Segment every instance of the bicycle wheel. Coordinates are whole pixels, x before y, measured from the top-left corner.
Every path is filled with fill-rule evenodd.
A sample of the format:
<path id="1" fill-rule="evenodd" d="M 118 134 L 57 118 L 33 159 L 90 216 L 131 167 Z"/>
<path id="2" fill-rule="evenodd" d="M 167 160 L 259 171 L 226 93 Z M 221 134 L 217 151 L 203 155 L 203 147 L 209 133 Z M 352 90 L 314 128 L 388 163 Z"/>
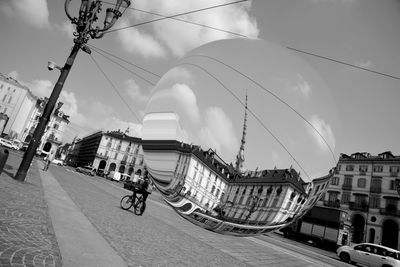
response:
<path id="1" fill-rule="evenodd" d="M 142 215 L 144 211 L 144 206 L 143 197 L 141 196 L 137 198 L 134 206 L 135 207 L 134 212 L 137 215 Z"/>
<path id="2" fill-rule="evenodd" d="M 132 195 L 127 195 L 123 197 L 120 202 L 120 205 L 122 209 L 127 210 L 131 208 L 133 204 L 132 197 Z"/>

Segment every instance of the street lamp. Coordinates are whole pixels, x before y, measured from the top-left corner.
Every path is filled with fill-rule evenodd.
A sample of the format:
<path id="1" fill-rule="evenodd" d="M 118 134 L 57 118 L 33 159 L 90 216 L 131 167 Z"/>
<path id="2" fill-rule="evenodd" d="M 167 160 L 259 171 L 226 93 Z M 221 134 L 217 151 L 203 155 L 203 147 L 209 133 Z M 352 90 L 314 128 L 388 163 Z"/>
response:
<path id="1" fill-rule="evenodd" d="M 15 179 L 20 181 L 24 181 L 29 168 L 48 122 L 49 122 L 56 103 L 71 68 L 78 52 L 81 48 L 85 52 L 90 54 L 91 52 L 86 44 L 90 38 L 94 39 L 98 39 L 104 36 L 104 33 L 111 28 L 123 13 L 130 5 L 130 0 L 115 0 L 115 4 L 114 8 L 107 8 L 102 28 L 93 24 L 98 20 L 98 15 L 102 9 L 102 4 L 100 0 L 81 0 L 81 4 L 78 18 L 71 16 L 69 9 L 71 0 L 65 0 L 64 10 L 67 16 L 71 21 L 71 23 L 76 25 L 76 30 L 74 33 L 74 45 L 70 54 L 63 68 L 59 68 L 61 72 L 57 82 L 54 87 L 30 142 L 27 150 L 24 155 L 18 170 L 16 174 Z"/>

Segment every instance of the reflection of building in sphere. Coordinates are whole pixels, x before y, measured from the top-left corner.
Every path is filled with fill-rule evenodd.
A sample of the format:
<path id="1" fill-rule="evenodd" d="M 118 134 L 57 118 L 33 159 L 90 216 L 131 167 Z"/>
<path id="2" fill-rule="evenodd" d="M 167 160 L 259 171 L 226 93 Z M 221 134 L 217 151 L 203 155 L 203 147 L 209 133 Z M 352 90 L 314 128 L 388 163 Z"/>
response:
<path id="1" fill-rule="evenodd" d="M 220 233 L 236 235 L 256 235 L 275 230 L 288 224 L 300 216 L 304 215 L 319 199 L 334 172 L 308 183 L 304 182 L 297 171 L 292 168 L 240 172 L 232 164 L 228 164 L 211 149 L 204 151 L 200 146 L 192 145 L 182 142 L 178 118 L 175 114 L 157 113 L 146 114 L 143 124 L 142 137 L 146 164 L 155 184 L 166 200 L 180 215 L 192 222 L 206 229 Z"/>

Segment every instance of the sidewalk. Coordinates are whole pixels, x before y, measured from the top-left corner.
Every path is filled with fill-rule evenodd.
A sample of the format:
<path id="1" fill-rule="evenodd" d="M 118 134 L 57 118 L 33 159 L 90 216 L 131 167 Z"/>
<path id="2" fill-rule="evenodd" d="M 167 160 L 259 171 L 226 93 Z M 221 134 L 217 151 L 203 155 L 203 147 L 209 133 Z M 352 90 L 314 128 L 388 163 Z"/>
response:
<path id="1" fill-rule="evenodd" d="M 43 162 L 34 160 L 27 176 L 25 182 L 18 182 L 12 178 L 15 174 L 23 155 L 11 150 L 3 172 L 0 176 L 0 266 L 114 266 L 127 266 L 122 259 L 109 245 L 73 202 L 68 195 L 49 172 L 42 172 Z"/>
<path id="2" fill-rule="evenodd" d="M 11 150 L 9 156 L 0 178 L 0 266 L 62 266 L 61 255 L 52 225 L 44 195 L 43 189 L 36 160 L 34 160 L 24 183 L 17 181 L 12 178 L 15 174 L 23 155 Z"/>

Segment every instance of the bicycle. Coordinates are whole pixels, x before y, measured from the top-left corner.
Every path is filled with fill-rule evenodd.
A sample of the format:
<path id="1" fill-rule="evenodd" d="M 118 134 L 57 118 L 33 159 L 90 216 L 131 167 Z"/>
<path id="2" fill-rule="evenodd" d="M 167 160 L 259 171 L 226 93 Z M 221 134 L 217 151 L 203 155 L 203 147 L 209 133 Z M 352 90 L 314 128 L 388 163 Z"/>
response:
<path id="1" fill-rule="evenodd" d="M 144 205 L 143 197 L 140 193 L 139 197 L 137 193 L 135 199 L 133 199 L 133 194 L 131 195 L 127 195 L 121 198 L 120 205 L 123 210 L 129 210 L 133 205 L 134 209 L 134 213 L 137 215 L 142 215 L 144 211 Z"/>

